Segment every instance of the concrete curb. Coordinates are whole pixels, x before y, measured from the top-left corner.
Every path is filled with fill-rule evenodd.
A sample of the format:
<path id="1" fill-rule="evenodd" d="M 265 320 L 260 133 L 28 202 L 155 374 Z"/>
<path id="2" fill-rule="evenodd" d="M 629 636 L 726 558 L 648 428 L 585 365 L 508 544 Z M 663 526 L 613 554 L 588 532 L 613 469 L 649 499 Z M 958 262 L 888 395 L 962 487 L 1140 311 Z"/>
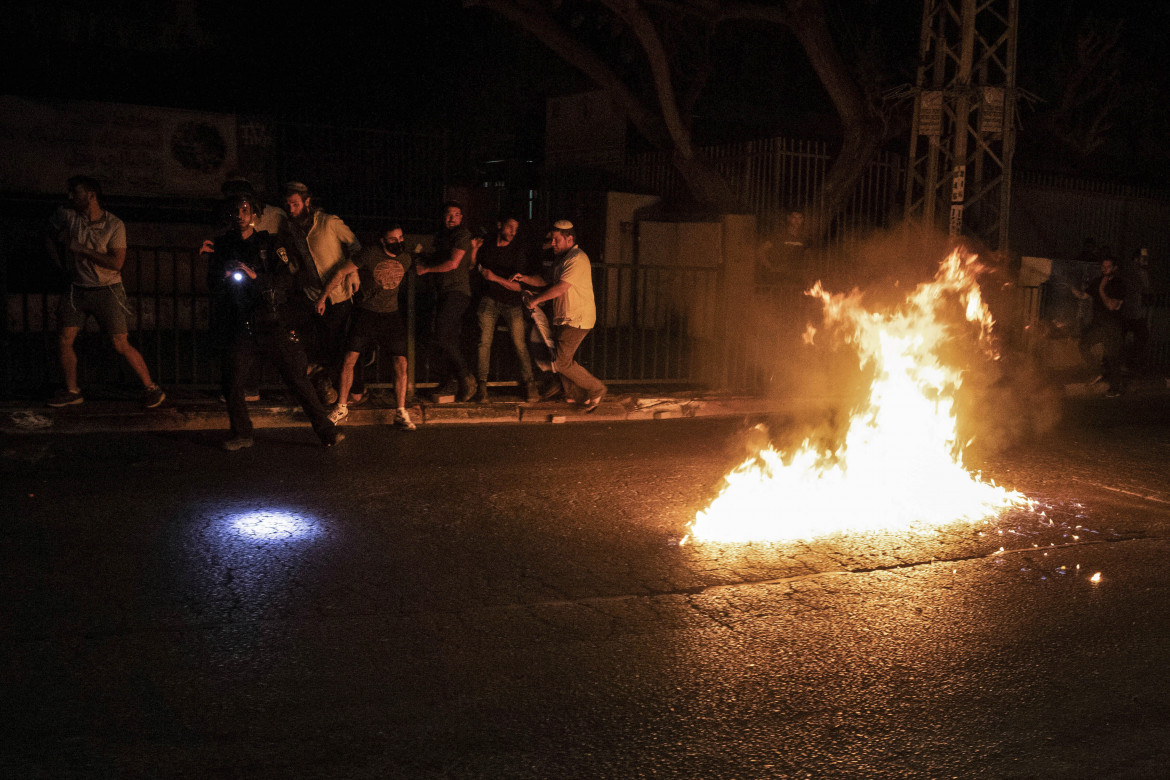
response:
<path id="1" fill-rule="evenodd" d="M 422 428 L 437 425 L 610 423 L 682 418 L 757 417 L 821 408 L 834 402 L 826 397 L 791 397 L 780 399 L 713 393 L 675 394 L 621 393 L 615 390 L 592 414 L 572 405 L 554 402 L 527 403 L 502 399 L 482 404 L 415 402 L 408 407 L 415 422 Z M 58 434 L 135 431 L 227 431 L 229 427 L 225 406 L 213 397 L 169 399 L 162 407 L 150 410 L 139 409 L 132 400 L 95 400 L 76 406 L 54 409 L 37 403 L 0 403 L 0 434 Z M 308 421 L 297 405 L 262 401 L 248 405 L 255 428 L 308 427 Z M 361 406 L 353 406 L 341 427 L 392 426 L 395 409 L 377 394 Z M 1117 403 L 1116 399 L 1104 399 L 1104 384 L 1068 383 L 1061 388 L 1065 399 L 1071 402 Z M 1160 380 L 1137 387 L 1126 397 L 1165 396 L 1170 389 L 1170 382 Z"/>
<path id="2" fill-rule="evenodd" d="M 502 401 L 484 403 L 417 403 L 407 406 L 419 427 L 438 425 L 604 423 L 665 419 L 762 415 L 792 407 L 792 398 L 784 404 L 747 396 L 644 397 L 635 395 L 613 395 L 588 414 L 569 404 L 551 402 L 529 403 Z M 0 405 L 0 432 L 11 434 L 64 434 L 100 432 L 229 430 L 228 419 L 223 404 L 213 400 L 179 400 L 148 411 L 136 408 L 131 401 L 90 401 L 74 407 L 54 408 L 24 404 Z M 248 405 L 255 428 L 308 427 L 308 421 L 297 405 L 259 402 Z M 396 409 L 374 400 L 353 408 L 340 427 L 392 426 Z"/>

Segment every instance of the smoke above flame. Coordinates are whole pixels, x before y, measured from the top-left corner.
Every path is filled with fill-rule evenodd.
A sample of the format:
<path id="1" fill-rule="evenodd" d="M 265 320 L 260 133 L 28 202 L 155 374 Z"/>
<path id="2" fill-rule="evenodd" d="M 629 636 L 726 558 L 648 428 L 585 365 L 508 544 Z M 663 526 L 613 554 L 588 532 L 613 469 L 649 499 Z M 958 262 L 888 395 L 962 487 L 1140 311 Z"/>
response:
<path id="1" fill-rule="evenodd" d="M 697 513 L 688 537 L 701 541 L 740 542 L 793 540 L 843 532 L 932 528 L 960 521 L 976 522 L 1029 502 L 1022 494 L 996 486 L 964 468 L 955 410 L 955 394 L 963 381 L 963 369 L 953 357 L 978 345 L 988 357 L 994 357 L 991 337 L 993 321 L 976 281 L 979 266 L 976 257 L 955 250 L 941 264 L 932 281 L 921 284 L 899 305 L 886 311 L 868 311 L 861 293 L 829 294 L 818 281 L 806 294 L 822 302 L 826 333 L 808 327 L 803 340 L 809 345 L 826 336 L 855 347 L 861 369 L 873 376 L 866 400 L 851 413 L 843 437 L 833 447 L 807 439 L 794 451 L 782 453 L 766 445 L 726 476 L 723 490 L 706 509 Z"/>

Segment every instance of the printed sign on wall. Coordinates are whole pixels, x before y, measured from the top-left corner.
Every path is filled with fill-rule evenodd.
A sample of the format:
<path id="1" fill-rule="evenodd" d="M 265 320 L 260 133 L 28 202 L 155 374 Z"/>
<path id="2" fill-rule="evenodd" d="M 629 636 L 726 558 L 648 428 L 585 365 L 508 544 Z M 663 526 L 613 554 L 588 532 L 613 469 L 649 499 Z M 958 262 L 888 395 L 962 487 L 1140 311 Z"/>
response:
<path id="1" fill-rule="evenodd" d="M 107 194 L 146 197 L 217 197 L 225 174 L 237 167 L 236 119 L 234 115 L 90 101 L 35 101 L 13 96 L 0 96 L 0 187 L 11 193 L 63 193 L 66 179 L 78 173 L 96 177 Z"/>

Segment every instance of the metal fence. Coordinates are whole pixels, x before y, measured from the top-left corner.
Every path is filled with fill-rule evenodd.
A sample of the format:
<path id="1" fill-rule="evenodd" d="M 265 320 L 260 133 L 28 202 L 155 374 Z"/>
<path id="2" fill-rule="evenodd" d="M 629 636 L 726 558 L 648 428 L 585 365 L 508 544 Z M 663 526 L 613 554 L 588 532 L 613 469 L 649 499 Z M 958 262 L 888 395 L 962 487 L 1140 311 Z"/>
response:
<path id="1" fill-rule="evenodd" d="M 718 268 L 600 264 L 592 266 L 598 322 L 578 353 L 578 360 L 606 383 L 717 383 L 720 325 L 717 309 L 721 276 Z M 210 308 L 206 285 L 206 261 L 190 248 L 129 248 L 123 276 L 131 309 L 131 340 L 142 353 L 155 380 L 167 388 L 215 389 L 220 381 L 219 357 L 210 337 Z M 5 358 L 6 396 L 36 395 L 60 381 L 56 358 L 56 316 L 59 294 L 25 293 L 9 295 Z M 419 387 L 431 387 L 437 379 L 428 345 L 434 298 L 428 286 L 411 274 L 400 299 L 408 325 L 412 381 Z M 135 382 L 91 320 L 78 345 L 80 381 L 86 385 L 132 388 Z M 489 383 L 507 384 L 520 380 L 512 342 L 502 327 L 494 339 Z M 394 381 L 391 361 L 376 360 L 367 367 L 366 379 L 376 387 Z M 478 339 L 474 311 L 469 309 L 465 331 L 465 354 L 474 366 Z M 263 378 L 266 385 L 280 384 L 274 371 Z"/>
<path id="2" fill-rule="evenodd" d="M 1015 311 L 1016 319 L 1012 324 L 1011 336 L 1018 340 L 1018 346 L 1034 353 L 1045 349 L 1045 343 L 1055 340 L 1071 341 L 1080 334 L 1080 326 L 1087 321 L 1084 314 L 1065 328 L 1058 327 L 1052 322 L 1050 313 L 1046 311 L 1046 286 L 1024 286 L 1018 288 Z M 1149 336 L 1144 354 L 1132 354 L 1133 361 L 1145 371 L 1156 375 L 1170 372 L 1170 293 L 1161 292 L 1146 295 L 1145 300 L 1145 321 Z"/>
<path id="3" fill-rule="evenodd" d="M 442 200 L 443 188 L 448 179 L 448 139 L 443 135 L 376 129 L 350 128 L 302 123 L 278 122 L 273 125 L 273 141 L 270 164 L 276 181 L 300 180 L 308 182 L 330 212 L 344 215 L 348 224 L 356 230 L 380 229 L 389 217 L 403 225 L 407 232 L 431 231 L 437 206 Z"/>
<path id="4" fill-rule="evenodd" d="M 782 229 L 786 212 L 804 210 L 817 205 L 816 199 L 834 157 L 827 143 L 783 138 L 769 138 L 752 141 L 703 147 L 701 152 L 727 180 L 734 196 L 758 219 L 762 235 Z M 882 151 L 866 169 L 842 212 L 834 221 L 830 230 L 828 245 L 838 244 L 857 232 L 887 226 L 899 210 L 897 192 L 904 175 L 902 157 Z M 661 151 L 631 155 L 624 163 L 620 172 L 630 181 L 668 198 L 683 194 L 685 186 L 669 155 Z"/>
<path id="5" fill-rule="evenodd" d="M 1057 176 L 1021 173 L 1015 176 L 1012 186 L 1011 229 L 1012 248 L 1017 254 L 1070 260 L 1079 257 L 1089 241 L 1121 260 L 1129 257 L 1137 249 L 1146 246 L 1156 258 L 1170 257 L 1170 233 L 1165 229 L 1170 222 L 1170 192 L 1151 188 L 1142 188 Z"/>

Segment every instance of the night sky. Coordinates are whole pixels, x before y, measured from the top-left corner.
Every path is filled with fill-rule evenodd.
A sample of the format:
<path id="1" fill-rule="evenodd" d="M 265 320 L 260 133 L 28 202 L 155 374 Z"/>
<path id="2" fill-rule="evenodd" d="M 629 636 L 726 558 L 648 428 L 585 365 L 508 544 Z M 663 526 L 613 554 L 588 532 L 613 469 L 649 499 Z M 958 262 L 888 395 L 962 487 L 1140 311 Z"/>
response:
<path id="1" fill-rule="evenodd" d="M 458 0 L 401 0 L 383 4 L 323 5 L 319 8 L 226 0 L 193 0 L 189 3 L 108 0 L 102 4 L 9 0 L 3 43 L 6 54 L 3 92 L 40 98 L 82 98 L 273 116 L 288 120 L 426 129 L 451 128 L 471 139 L 485 156 L 529 157 L 540 153 L 545 96 L 586 89 L 591 85 L 529 36 L 485 9 L 463 9 Z M 1055 103 L 1066 66 L 1057 54 L 1070 50 L 1077 28 L 1093 18 L 1098 25 L 1125 18 L 1119 59 L 1109 65 L 1122 89 L 1123 106 L 1113 115 L 1108 146 L 1081 160 L 1046 160 L 1042 144 L 1033 144 L 1035 161 L 1040 167 L 1065 165 L 1091 175 L 1097 166 L 1157 183 L 1170 170 L 1169 113 L 1164 104 L 1168 59 L 1162 39 L 1170 27 L 1170 9 L 1140 1 L 1021 0 L 1019 86 L 1046 100 L 1023 110 L 1020 165 L 1028 165 L 1028 126 Z M 823 138 L 835 134 L 835 117 L 807 63 L 784 30 L 728 26 L 711 44 L 716 64 L 706 95 L 695 107 L 694 124 L 700 142 L 784 134 Z M 854 61 L 885 88 L 913 82 L 921 5 L 903 0 L 830 0 L 830 24 Z"/>

